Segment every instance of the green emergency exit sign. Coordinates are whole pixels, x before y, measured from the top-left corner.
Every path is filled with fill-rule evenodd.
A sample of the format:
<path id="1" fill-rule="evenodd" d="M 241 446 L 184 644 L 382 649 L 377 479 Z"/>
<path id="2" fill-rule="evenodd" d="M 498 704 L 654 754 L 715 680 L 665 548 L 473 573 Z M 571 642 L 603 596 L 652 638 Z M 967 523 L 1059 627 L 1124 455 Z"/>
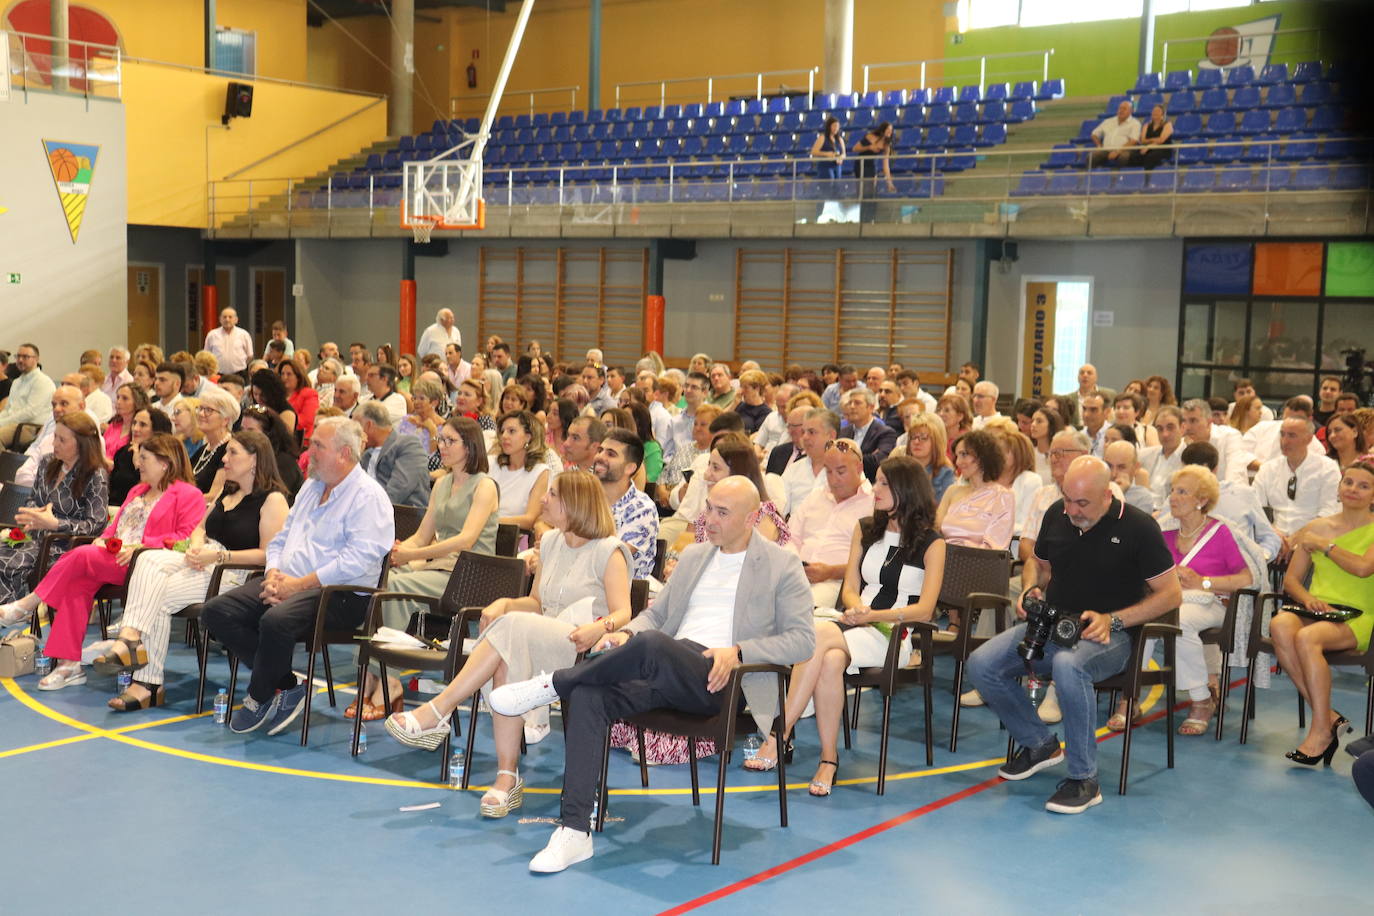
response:
<path id="1" fill-rule="evenodd" d="M 9 284 L 21 284 L 21 274 L 19 273 L 12 272 L 7 274 Z"/>

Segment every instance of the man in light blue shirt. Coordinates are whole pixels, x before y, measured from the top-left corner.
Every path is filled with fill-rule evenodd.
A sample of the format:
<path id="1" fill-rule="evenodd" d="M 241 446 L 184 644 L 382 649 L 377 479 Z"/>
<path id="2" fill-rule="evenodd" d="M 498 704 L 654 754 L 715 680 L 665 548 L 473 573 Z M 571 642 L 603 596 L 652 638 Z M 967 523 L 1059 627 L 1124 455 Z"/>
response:
<path id="1" fill-rule="evenodd" d="M 19 346 L 15 356 L 15 362 L 20 374 L 12 383 L 4 408 L 0 413 L 0 446 L 12 448 L 18 426 L 26 423 L 41 426 L 46 423 L 50 412 L 50 401 L 56 388 L 56 383 L 38 368 L 39 352 L 35 344 L 25 343 Z"/>
<path id="2" fill-rule="evenodd" d="M 267 724 L 269 734 L 278 734 L 290 726 L 300 713 L 309 685 L 298 682 L 291 665 L 296 642 L 314 626 L 320 590 L 328 585 L 375 588 L 395 539 L 393 510 L 385 491 L 357 464 L 364 443 L 359 425 L 339 416 L 318 421 L 310 445 L 310 478 L 300 491 L 281 531 L 271 540 L 266 553 L 266 576 L 205 602 L 201 621 L 231 652 L 253 670 L 243 707 L 234 713 L 230 729 L 241 734 Z M 360 626 L 370 601 L 367 593 L 337 593 L 327 609 L 325 626 L 332 631 Z"/>

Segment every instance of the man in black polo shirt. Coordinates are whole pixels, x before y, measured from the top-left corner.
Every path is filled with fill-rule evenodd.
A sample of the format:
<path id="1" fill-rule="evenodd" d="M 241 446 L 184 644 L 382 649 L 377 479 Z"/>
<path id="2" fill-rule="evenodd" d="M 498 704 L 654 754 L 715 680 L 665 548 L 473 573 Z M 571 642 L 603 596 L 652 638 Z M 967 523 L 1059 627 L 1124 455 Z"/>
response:
<path id="1" fill-rule="evenodd" d="M 1068 775 L 1045 805 L 1050 812 L 1074 814 L 1100 803 L 1094 732 L 1096 714 L 1095 681 L 1123 672 L 1129 660 L 1131 640 L 1140 626 L 1179 606 L 1181 590 L 1171 554 L 1151 516 L 1112 497 L 1110 470 L 1101 459 L 1083 455 L 1071 463 L 1062 486 L 1064 497 L 1048 508 L 1034 548 L 1040 571 L 1039 582 L 1029 593 L 1041 593 L 1052 607 L 1081 613 L 1082 640 L 1069 651 L 1050 641 L 1034 667 L 1038 674 L 1053 674 L 1063 715 L 1067 755 L 1044 724 L 1016 679 L 1025 673 L 1025 664 L 1016 651 L 1027 629 L 1023 623 L 993 638 L 971 655 L 968 674 L 988 706 L 997 713 L 1020 748 L 1009 763 L 999 769 L 999 776 L 1016 781 L 1068 759 Z M 1018 600 L 1017 614 L 1025 616 Z"/>

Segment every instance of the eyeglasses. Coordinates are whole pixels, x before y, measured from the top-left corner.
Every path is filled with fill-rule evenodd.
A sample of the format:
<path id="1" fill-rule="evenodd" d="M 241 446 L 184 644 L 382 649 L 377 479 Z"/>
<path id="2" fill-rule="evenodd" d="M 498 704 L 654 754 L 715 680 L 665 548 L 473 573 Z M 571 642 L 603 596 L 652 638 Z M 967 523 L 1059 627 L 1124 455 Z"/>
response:
<path id="1" fill-rule="evenodd" d="M 825 451 L 835 450 L 843 454 L 847 454 L 851 453 L 858 454 L 858 450 L 852 443 L 847 440 L 831 440 L 826 442 L 825 447 Z"/>
<path id="2" fill-rule="evenodd" d="M 1051 458 L 1062 458 L 1072 456 L 1083 455 L 1089 453 L 1085 450 L 1079 449 L 1052 449 L 1049 454 Z"/>
<path id="3" fill-rule="evenodd" d="M 216 408 L 202 405 L 197 407 L 197 413 L 202 414 L 210 415 L 218 412 Z"/>
<path id="4" fill-rule="evenodd" d="M 444 446 L 453 446 L 461 443 L 462 442 L 461 438 L 454 436 L 447 436 L 441 435 L 437 437 L 437 444 Z"/>
<path id="5" fill-rule="evenodd" d="M 1297 492 L 1297 477 L 1295 472 L 1290 478 L 1287 484 L 1287 498 L 1290 500 L 1295 500 Z"/>

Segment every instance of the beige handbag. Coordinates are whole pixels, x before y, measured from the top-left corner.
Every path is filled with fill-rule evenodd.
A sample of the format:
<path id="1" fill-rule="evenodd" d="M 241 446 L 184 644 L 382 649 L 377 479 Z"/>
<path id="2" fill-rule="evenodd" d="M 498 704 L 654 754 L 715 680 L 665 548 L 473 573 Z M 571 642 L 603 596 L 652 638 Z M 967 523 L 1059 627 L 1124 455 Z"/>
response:
<path id="1" fill-rule="evenodd" d="M 35 669 L 35 659 L 38 651 L 36 638 L 29 634 L 16 632 L 9 635 L 0 641 L 0 678 L 13 678 L 33 673 Z"/>

